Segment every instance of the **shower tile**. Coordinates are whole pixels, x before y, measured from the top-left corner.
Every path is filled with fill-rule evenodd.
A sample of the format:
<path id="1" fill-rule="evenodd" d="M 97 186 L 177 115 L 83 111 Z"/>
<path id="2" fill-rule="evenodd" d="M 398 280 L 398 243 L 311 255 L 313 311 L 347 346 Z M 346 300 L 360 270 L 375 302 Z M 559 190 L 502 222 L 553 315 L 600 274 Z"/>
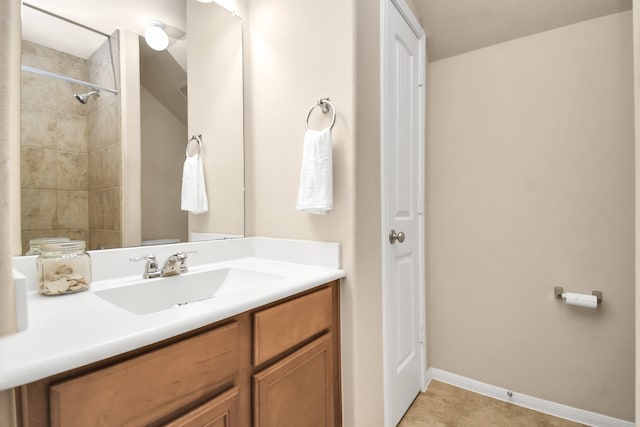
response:
<path id="1" fill-rule="evenodd" d="M 57 146 L 59 150 L 81 153 L 87 153 L 87 121 L 86 117 L 79 115 L 59 112 L 57 120 Z"/>
<path id="2" fill-rule="evenodd" d="M 122 247 L 122 233 L 118 231 L 111 231 L 100 229 L 92 229 L 90 231 L 91 249 L 95 249 L 118 248 Z"/>
<path id="3" fill-rule="evenodd" d="M 105 174 L 103 158 L 105 154 L 105 149 L 89 152 L 89 188 L 92 190 L 105 189 Z"/>
<path id="4" fill-rule="evenodd" d="M 56 72 L 57 58 L 57 51 L 26 40 L 22 40 L 21 52 L 22 58 L 22 64 L 32 67 L 52 72 Z"/>
<path id="5" fill-rule="evenodd" d="M 56 84 L 56 94 L 58 111 L 84 116 L 88 116 L 88 105 L 82 104 L 76 100 L 74 94 L 82 94 L 88 92 L 90 88 L 77 84 L 59 81 Z"/>
<path id="6" fill-rule="evenodd" d="M 88 154 L 84 153 L 58 152 L 57 159 L 57 188 L 64 190 L 88 190 L 89 186 L 88 171 Z"/>
<path id="7" fill-rule="evenodd" d="M 57 172 L 56 163 L 57 160 L 56 151 L 47 149 L 28 147 L 21 147 L 21 184 L 22 188 L 40 189 L 56 189 Z"/>
<path id="8" fill-rule="evenodd" d="M 64 236 L 68 237 L 72 240 L 79 240 L 84 241 L 87 246 L 89 242 L 89 230 L 87 229 L 64 229 L 66 230 L 61 230 L 61 232 Z"/>
<path id="9" fill-rule="evenodd" d="M 48 230 L 56 228 L 56 190 L 30 189 L 21 189 L 21 222 L 23 230 Z"/>
<path id="10" fill-rule="evenodd" d="M 114 98 L 112 102 L 107 105 L 105 113 L 105 121 L 104 123 L 107 128 L 106 136 L 106 140 L 110 143 L 116 142 L 120 140 L 120 127 L 121 123 L 120 110 L 120 105 L 118 101 Z"/>
<path id="11" fill-rule="evenodd" d="M 90 137 L 95 140 L 95 141 L 99 147 L 104 147 L 120 140 L 120 124 L 119 103 L 114 100 L 95 113 L 96 117 L 94 130 L 95 134 Z"/>
<path id="12" fill-rule="evenodd" d="M 108 188 L 121 186 L 122 162 L 122 152 L 120 143 L 114 143 L 105 148 L 105 155 L 103 159 L 104 163 L 104 185 Z"/>
<path id="13" fill-rule="evenodd" d="M 88 135 L 87 139 L 88 151 L 90 153 L 94 152 L 102 148 L 99 144 L 100 144 L 100 140 L 98 137 L 98 131 L 97 126 L 98 116 L 97 112 L 90 112 L 87 117 L 87 129 Z"/>
<path id="14" fill-rule="evenodd" d="M 58 52 L 56 59 L 56 66 L 57 72 L 65 76 L 80 80 L 87 81 L 89 76 L 88 71 L 87 60 L 62 52 Z"/>
<path id="15" fill-rule="evenodd" d="M 88 228 L 88 191 L 65 191 L 59 190 L 57 193 L 57 222 L 59 228 Z"/>
<path id="16" fill-rule="evenodd" d="M 65 230 L 56 230 L 52 229 L 50 230 L 22 230 L 21 236 L 22 242 L 22 254 L 26 254 L 30 248 L 30 240 L 32 239 L 48 237 L 67 237 Z"/>
<path id="17" fill-rule="evenodd" d="M 108 46 L 106 39 L 103 44 L 101 44 L 99 48 L 94 51 L 88 59 L 89 74 L 92 78 L 95 77 L 95 70 L 99 69 L 105 64 L 110 61 L 110 54 Z"/>
<path id="18" fill-rule="evenodd" d="M 114 231 L 121 231 L 121 187 L 120 187 L 105 189 L 104 229 Z"/>
<path id="19" fill-rule="evenodd" d="M 105 87 L 114 88 L 116 87 L 116 79 L 117 75 L 113 72 L 115 71 L 112 66 L 112 62 L 110 61 L 105 64 L 97 70 L 98 72 L 96 77 L 98 82 Z"/>
<path id="20" fill-rule="evenodd" d="M 110 62 L 96 69 L 92 75 L 91 81 L 106 88 L 115 89 L 118 87 L 115 83 L 114 74 L 114 70 L 112 70 L 111 62 Z M 100 110 L 117 100 L 117 95 L 106 91 L 102 91 L 100 98 L 95 100 L 96 102 L 92 103 L 90 111 L 95 112 Z"/>
<path id="21" fill-rule="evenodd" d="M 21 145 L 26 146 L 50 148 L 56 148 L 56 124 L 57 122 L 55 110 L 26 104 L 21 104 Z"/>
<path id="22" fill-rule="evenodd" d="M 105 248 L 118 248 L 122 247 L 122 233 L 119 231 L 102 230 L 102 246 Z"/>
<path id="23" fill-rule="evenodd" d="M 101 229 L 90 229 L 89 232 L 89 236 L 88 249 L 94 250 L 95 249 L 101 249 L 102 247 L 103 234 Z"/>
<path id="24" fill-rule="evenodd" d="M 105 190 L 91 190 L 89 193 L 89 228 L 94 229 L 100 229 L 104 228 L 104 222 L 105 200 Z"/>
<path id="25" fill-rule="evenodd" d="M 21 78 L 21 102 L 28 105 L 42 107 L 54 110 L 56 109 L 56 98 L 54 95 L 56 92 L 56 82 L 51 78 L 36 74 L 24 71 L 22 71 Z"/>
<path id="26" fill-rule="evenodd" d="M 120 140 L 120 123 L 119 104 L 115 98 L 110 103 L 90 115 L 88 128 L 90 145 L 90 151 L 108 146 Z M 105 96 L 111 96 L 109 93 Z"/>

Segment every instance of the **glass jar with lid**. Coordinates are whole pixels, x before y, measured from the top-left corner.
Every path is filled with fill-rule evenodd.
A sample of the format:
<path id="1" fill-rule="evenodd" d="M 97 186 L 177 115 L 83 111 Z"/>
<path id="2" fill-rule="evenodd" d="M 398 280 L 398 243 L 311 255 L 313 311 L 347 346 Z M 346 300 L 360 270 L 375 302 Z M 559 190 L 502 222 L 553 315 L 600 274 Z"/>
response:
<path id="1" fill-rule="evenodd" d="M 56 243 L 71 240 L 67 237 L 43 237 L 39 238 L 34 238 L 29 241 L 30 248 L 26 255 L 40 255 L 41 251 L 41 245 L 49 243 Z"/>
<path id="2" fill-rule="evenodd" d="M 91 258 L 85 251 L 85 242 L 71 240 L 41 244 L 41 253 L 37 259 L 38 283 L 38 292 L 43 295 L 58 295 L 82 291 L 89 288 L 91 281 Z"/>

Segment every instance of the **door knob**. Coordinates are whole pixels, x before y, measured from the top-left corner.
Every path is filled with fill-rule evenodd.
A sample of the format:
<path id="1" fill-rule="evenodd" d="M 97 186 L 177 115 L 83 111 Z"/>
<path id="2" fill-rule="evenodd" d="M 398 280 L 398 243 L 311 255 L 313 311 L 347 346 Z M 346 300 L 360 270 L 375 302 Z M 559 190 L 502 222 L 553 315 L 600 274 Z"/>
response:
<path id="1" fill-rule="evenodd" d="M 396 231 L 392 229 L 389 234 L 389 240 L 391 244 L 394 244 L 396 240 L 401 243 L 405 241 L 405 236 L 404 232 L 400 231 L 401 232 L 396 233 Z"/>

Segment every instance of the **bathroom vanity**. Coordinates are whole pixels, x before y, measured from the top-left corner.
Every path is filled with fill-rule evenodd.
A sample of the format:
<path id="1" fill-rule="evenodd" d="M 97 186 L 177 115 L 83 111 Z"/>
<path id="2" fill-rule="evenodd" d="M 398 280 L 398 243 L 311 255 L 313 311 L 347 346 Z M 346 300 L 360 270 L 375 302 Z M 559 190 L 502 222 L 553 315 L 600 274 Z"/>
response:
<path id="1" fill-rule="evenodd" d="M 340 363 L 340 279 L 344 274 L 341 269 L 283 260 L 291 248 L 298 248 L 297 256 L 331 259 L 332 255 L 316 257 L 293 241 L 268 242 L 264 240 L 240 239 L 246 242 L 220 242 L 217 249 L 231 258 L 214 263 L 195 265 L 187 275 L 223 269 L 230 271 L 252 269 L 264 275 L 270 274 L 281 279 L 242 289 L 238 287 L 206 300 L 141 314 L 103 299 L 96 295 L 103 291 L 142 285 L 149 287 L 166 279 L 151 279 L 141 284 L 132 279 L 116 279 L 95 282 L 91 290 L 74 295 L 47 298 L 39 295 L 30 295 L 29 329 L 0 341 L 0 388 L 16 387 L 20 425 L 31 427 L 50 426 L 126 425 L 215 426 L 341 426 Z M 51 337 L 43 343 L 44 333 L 59 334 L 63 345 Z M 37 352 L 20 358 L 17 346 Z M 41 322 L 60 320 L 57 330 Z M 198 254 L 211 251 L 202 245 L 215 245 L 210 242 L 200 244 Z M 79 324 L 76 330 L 66 327 L 74 318 Z M 42 316 L 43 303 L 51 310 Z M 88 311 L 81 309 L 81 305 L 92 305 Z M 91 318 L 78 318 L 92 312 Z M 74 315 L 72 305 L 79 306 Z"/>

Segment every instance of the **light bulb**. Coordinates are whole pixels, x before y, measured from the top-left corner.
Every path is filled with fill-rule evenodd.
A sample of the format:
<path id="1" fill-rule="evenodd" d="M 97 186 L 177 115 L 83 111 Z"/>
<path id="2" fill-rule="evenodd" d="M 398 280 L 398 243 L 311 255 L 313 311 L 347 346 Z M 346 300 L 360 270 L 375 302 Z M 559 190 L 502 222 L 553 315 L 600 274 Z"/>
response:
<path id="1" fill-rule="evenodd" d="M 152 21 L 149 25 L 145 33 L 145 39 L 148 45 L 154 50 L 161 51 L 167 48 L 169 44 L 169 40 L 167 35 L 165 31 L 165 25 L 158 21 Z"/>

